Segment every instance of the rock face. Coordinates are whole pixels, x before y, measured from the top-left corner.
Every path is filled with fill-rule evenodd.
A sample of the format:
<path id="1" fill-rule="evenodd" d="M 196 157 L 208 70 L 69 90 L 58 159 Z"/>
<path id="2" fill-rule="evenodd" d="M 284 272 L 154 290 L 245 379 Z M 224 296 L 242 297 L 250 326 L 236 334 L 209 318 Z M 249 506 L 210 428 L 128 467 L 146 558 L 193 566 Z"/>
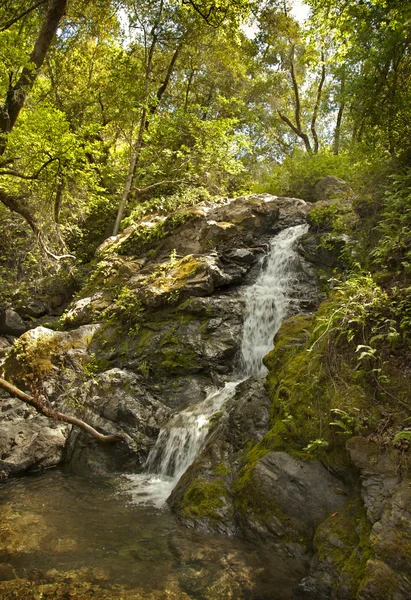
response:
<path id="1" fill-rule="evenodd" d="M 70 427 L 64 424 L 51 423 L 50 420 L 37 414 L 34 410 L 17 400 L 1 398 L 0 443 L 0 479 L 23 472 L 37 472 L 57 465 L 62 461 L 65 444 Z"/>
<path id="2" fill-rule="evenodd" d="M 360 473 L 362 502 L 353 496 L 345 508 L 333 519 L 326 519 L 317 530 L 315 540 L 317 554 L 312 565 L 312 572 L 300 585 L 307 593 L 317 592 L 319 598 L 371 600 L 377 598 L 386 598 L 401 600 L 411 597 L 411 569 L 410 565 L 411 533 L 411 495 L 409 478 L 401 479 L 397 469 L 397 457 L 394 451 L 381 453 L 376 443 L 356 436 L 348 441 L 347 446 L 353 461 Z"/>
<path id="3" fill-rule="evenodd" d="M 42 392 L 63 412 L 77 415 L 104 433 L 126 432 L 129 443 L 115 448 L 102 448 L 82 433 L 72 432 L 67 443 L 65 459 L 74 469 L 83 471 L 137 470 L 141 468 L 164 420 L 171 411 L 182 409 L 203 399 L 209 391 L 222 384 L 235 367 L 235 358 L 240 344 L 243 313 L 243 286 L 254 279 L 273 236 L 282 229 L 306 221 L 307 206 L 302 200 L 264 194 L 225 200 L 216 205 L 207 204 L 166 216 L 147 217 L 114 238 L 110 238 L 98 249 L 96 265 L 85 285 L 63 315 L 60 325 L 70 331 L 53 331 L 44 327 L 38 327 L 24 334 L 16 343 L 6 359 L 3 369 L 6 377 L 23 386 L 30 380 L 41 384 Z M 318 301 L 314 270 L 302 260 L 294 294 L 306 296 L 305 306 L 314 308 Z M 63 436 L 68 437 L 68 430 L 64 429 Z M 56 464 L 60 456 L 49 462 Z"/>
<path id="4" fill-rule="evenodd" d="M 83 416 L 84 420 L 100 430 L 115 433 L 125 433 L 129 438 L 129 443 L 108 447 L 90 439 L 88 435 L 77 429 L 73 429 L 68 441 L 65 458 L 77 472 L 99 472 L 120 471 L 133 472 L 141 470 L 152 443 L 152 439 L 158 435 L 158 425 L 166 420 L 168 413 L 163 404 L 155 400 L 143 386 L 135 374 L 119 369 L 111 369 L 86 382 L 80 389 L 77 400 L 85 409 Z"/>
<path id="5" fill-rule="evenodd" d="M 353 191 L 349 185 L 343 180 L 334 176 L 327 176 L 318 181 L 315 187 L 315 200 L 320 201 L 327 200 L 337 198 L 341 198 L 353 196 Z"/>
<path id="6" fill-rule="evenodd" d="M 317 527 L 327 516 L 341 508 L 346 502 L 345 486 L 325 469 L 319 461 L 304 462 L 293 458 L 284 452 L 264 452 L 260 459 L 257 455 L 253 463 L 245 466 L 242 457 L 243 449 L 262 440 L 269 429 L 270 415 L 270 401 L 261 379 L 251 379 L 239 385 L 226 415 L 222 416 L 212 432 L 202 452 L 174 490 L 169 502 L 182 521 L 190 527 L 232 534 L 240 534 L 251 540 L 270 544 L 274 548 L 295 556 L 302 556 L 310 550 L 310 541 Z"/>

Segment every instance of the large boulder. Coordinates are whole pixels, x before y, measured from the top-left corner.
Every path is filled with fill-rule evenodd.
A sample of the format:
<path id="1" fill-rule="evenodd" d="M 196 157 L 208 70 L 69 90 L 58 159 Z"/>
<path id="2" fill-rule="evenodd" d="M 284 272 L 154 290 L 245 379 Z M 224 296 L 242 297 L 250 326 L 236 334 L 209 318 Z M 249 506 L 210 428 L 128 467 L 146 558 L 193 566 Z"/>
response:
<path id="1" fill-rule="evenodd" d="M 173 510 L 184 523 L 192 528 L 228 534 L 240 534 L 254 541 L 262 542 L 291 555 L 303 556 L 311 549 L 311 540 L 318 525 L 327 517 L 344 506 L 347 498 L 344 484 L 330 473 L 319 461 L 304 461 L 296 459 L 284 452 L 259 451 L 260 456 L 251 450 L 248 459 L 244 461 L 244 449 L 256 446 L 268 432 L 270 424 L 270 401 L 262 379 L 251 379 L 239 385 L 226 413 L 218 418 L 201 453 L 180 481 L 171 496 L 170 503 Z"/>
<path id="2" fill-rule="evenodd" d="M 342 199 L 352 197 L 354 193 L 351 187 L 343 180 L 334 176 L 326 176 L 317 182 L 315 189 L 315 199 L 318 201 L 328 200 L 338 198 Z"/>
<path id="3" fill-rule="evenodd" d="M 56 466 L 62 461 L 64 448 L 70 426 L 63 423 L 54 423 L 45 417 L 38 414 L 30 407 L 25 405 L 19 400 L 15 400 L 4 397 L 1 402 L 0 441 L 0 479 L 25 472 L 36 472 Z"/>
<path id="4" fill-rule="evenodd" d="M 0 309 L 0 335 L 4 335 L 19 336 L 23 334 L 27 330 L 27 326 L 17 312 L 11 309 Z"/>
<path id="5" fill-rule="evenodd" d="M 128 444 L 121 443 L 109 446 L 101 444 L 79 429 L 75 428 L 71 432 L 66 451 L 66 461 L 75 472 L 94 472 L 121 471 L 135 472 L 142 469 L 154 439 L 159 434 L 159 424 L 163 423 L 170 414 L 164 405 L 153 397 L 134 373 L 118 369 L 112 369 L 95 376 L 77 390 L 76 402 L 82 407 L 82 418 L 98 430 L 112 433 L 127 434 Z M 61 397 L 62 406 L 69 409 L 71 394 Z"/>
<path id="6" fill-rule="evenodd" d="M 301 589 L 308 593 L 316 593 L 319 598 L 371 600 L 378 598 L 389 598 L 393 600 L 404 600 L 411 597 L 411 500 L 410 479 L 406 471 L 402 473 L 398 470 L 398 453 L 392 448 L 380 448 L 377 443 L 363 437 L 357 436 L 348 440 L 347 447 L 354 465 L 359 469 L 361 485 L 361 497 L 354 493 L 345 508 L 323 522 L 316 531 L 315 540 L 316 555 L 312 563 L 310 575 L 302 581 Z"/>

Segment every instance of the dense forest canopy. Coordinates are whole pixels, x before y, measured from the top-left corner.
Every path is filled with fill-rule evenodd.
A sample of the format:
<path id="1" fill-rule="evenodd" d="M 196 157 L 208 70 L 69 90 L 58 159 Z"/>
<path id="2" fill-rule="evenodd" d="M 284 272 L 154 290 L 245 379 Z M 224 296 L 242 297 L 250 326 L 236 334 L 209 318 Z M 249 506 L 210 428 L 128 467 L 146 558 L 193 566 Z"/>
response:
<path id="1" fill-rule="evenodd" d="M 256 191 L 295 195 L 310 200 L 315 179 L 332 172 L 348 179 L 356 188 L 401 170 L 409 164 L 411 63 L 410 56 L 410 5 L 399 0 L 309 1 L 310 19 L 300 23 L 290 0 L 233 1 L 221 0 L 29 0 L 5 0 L 0 7 L 1 98 L 0 129 L 0 210 L 3 230 L 0 272 L 3 282 L 2 301 L 8 301 L 16 282 L 27 282 L 27 272 L 44 275 L 62 269 L 72 273 L 74 266 L 90 260 L 97 245 L 145 212 L 156 209 L 171 210 L 206 197 Z"/>

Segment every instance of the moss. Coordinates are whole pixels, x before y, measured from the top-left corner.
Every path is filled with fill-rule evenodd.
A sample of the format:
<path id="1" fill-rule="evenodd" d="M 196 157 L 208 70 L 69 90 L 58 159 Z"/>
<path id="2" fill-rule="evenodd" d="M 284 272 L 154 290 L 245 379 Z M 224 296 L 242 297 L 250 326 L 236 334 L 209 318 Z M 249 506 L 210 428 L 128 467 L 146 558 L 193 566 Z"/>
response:
<path id="1" fill-rule="evenodd" d="M 194 210 L 184 210 L 173 213 L 165 218 L 158 218 L 154 221 L 144 221 L 135 226 L 130 234 L 115 247 L 115 251 L 120 255 L 132 255 L 138 257 L 146 256 L 148 251 L 152 250 L 154 255 L 157 252 L 163 240 L 172 233 L 188 221 L 196 216 Z"/>
<path id="2" fill-rule="evenodd" d="M 152 288 L 156 288 L 162 294 L 166 293 L 170 294 L 178 292 L 185 286 L 187 280 L 204 271 L 205 267 L 202 262 L 191 255 L 189 255 L 176 262 L 171 260 L 158 266 L 146 280 L 146 283 Z M 151 288 L 147 293 L 152 294 Z M 178 295 L 175 299 L 178 300 Z"/>
<path id="3" fill-rule="evenodd" d="M 345 467 L 351 463 L 345 448 L 346 438 L 360 432 L 364 419 L 368 418 L 374 402 L 374 391 L 358 368 L 357 357 L 349 352 L 336 355 L 333 338 L 317 332 L 317 322 L 323 313 L 329 311 L 329 303 L 324 303 L 314 319 L 311 315 L 294 317 L 285 322 L 275 338 L 275 347 L 265 358 L 265 363 L 269 371 L 267 377 L 267 390 L 271 399 L 271 428 L 259 445 L 263 448 L 286 451 L 295 458 L 306 459 L 316 456 L 336 467 Z M 314 440 L 322 443 L 313 444 Z"/>
<path id="4" fill-rule="evenodd" d="M 103 358 L 98 358 L 92 353 L 91 359 L 83 366 L 84 371 L 87 375 L 91 375 L 102 372 L 107 371 L 110 367 L 110 360 Z"/>
<path id="5" fill-rule="evenodd" d="M 18 383 L 23 382 L 35 384 L 43 381 L 48 375 L 54 371 L 55 366 L 64 366 L 67 352 L 72 349 L 85 348 L 91 343 L 93 334 L 83 335 L 71 335 L 40 328 L 24 334 L 16 341 L 9 353 L 3 368 L 5 376 L 9 381 Z"/>
<path id="6" fill-rule="evenodd" d="M 196 519 L 206 517 L 215 521 L 221 518 L 221 509 L 223 509 L 226 503 L 225 500 L 227 492 L 223 482 L 219 479 L 211 481 L 207 481 L 201 477 L 197 477 L 191 483 L 184 495 L 181 506 L 183 515 L 187 517 Z"/>
<path id="7" fill-rule="evenodd" d="M 218 475 L 223 476 L 229 476 L 232 471 L 233 470 L 227 466 L 224 462 L 220 462 L 215 469 L 215 473 Z"/>
<path id="8" fill-rule="evenodd" d="M 343 574 L 344 583 L 349 583 L 351 588 L 357 589 L 364 574 L 366 564 L 372 554 L 369 536 L 371 529 L 371 525 L 368 521 L 363 503 L 359 497 L 353 497 L 341 511 L 330 516 L 317 528 L 314 540 L 315 547 L 318 553 L 318 557 L 321 562 L 331 564 L 339 574 Z"/>
<path id="9" fill-rule="evenodd" d="M 162 349 L 161 356 L 161 361 L 159 364 L 159 368 L 168 374 L 178 374 L 196 371 L 198 371 L 201 366 L 197 356 L 193 351 L 186 346 L 182 345 L 175 345 L 174 347 Z"/>

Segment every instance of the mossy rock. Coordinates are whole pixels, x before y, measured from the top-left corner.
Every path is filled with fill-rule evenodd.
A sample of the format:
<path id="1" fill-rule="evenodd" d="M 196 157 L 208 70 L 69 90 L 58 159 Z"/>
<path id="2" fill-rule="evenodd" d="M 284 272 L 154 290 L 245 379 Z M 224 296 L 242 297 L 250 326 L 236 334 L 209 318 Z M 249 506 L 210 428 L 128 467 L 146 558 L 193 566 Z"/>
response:
<path id="1" fill-rule="evenodd" d="M 196 217 L 198 213 L 193 209 L 185 209 L 171 214 L 166 217 L 157 217 L 151 220 L 143 220 L 139 223 L 132 226 L 121 235 L 119 241 L 114 243 L 114 249 L 119 255 L 141 257 L 147 255 L 149 251 L 154 251 L 154 255 L 158 251 L 162 243 L 170 234 L 175 232 L 188 221 Z"/>
<path id="2" fill-rule="evenodd" d="M 100 325 L 86 325 L 70 332 L 58 332 L 41 327 L 28 331 L 19 338 L 12 348 L 3 366 L 4 377 L 12 382 L 29 382 L 35 384 L 43 381 L 48 377 L 55 375 L 55 366 L 63 367 L 66 361 L 67 353 L 75 351 L 78 357 L 86 363 L 90 360 L 87 352 L 95 334 L 100 330 Z M 67 366 L 72 368 L 72 362 L 68 361 Z"/>
<path id="3" fill-rule="evenodd" d="M 181 513 L 183 517 L 196 520 L 205 518 L 209 519 L 213 522 L 225 519 L 225 509 L 227 505 L 227 489 L 222 479 L 216 479 L 208 481 L 201 477 L 194 478 L 185 492 L 181 505 Z"/>
<path id="4" fill-rule="evenodd" d="M 343 591 L 343 596 L 355 598 L 358 590 L 364 577 L 368 561 L 373 555 L 372 546 L 370 540 L 371 525 L 368 520 L 362 500 L 358 496 L 352 498 L 343 509 L 329 516 L 317 529 L 314 540 L 314 544 L 320 564 L 319 570 L 328 572 L 334 581 L 334 589 Z"/>

